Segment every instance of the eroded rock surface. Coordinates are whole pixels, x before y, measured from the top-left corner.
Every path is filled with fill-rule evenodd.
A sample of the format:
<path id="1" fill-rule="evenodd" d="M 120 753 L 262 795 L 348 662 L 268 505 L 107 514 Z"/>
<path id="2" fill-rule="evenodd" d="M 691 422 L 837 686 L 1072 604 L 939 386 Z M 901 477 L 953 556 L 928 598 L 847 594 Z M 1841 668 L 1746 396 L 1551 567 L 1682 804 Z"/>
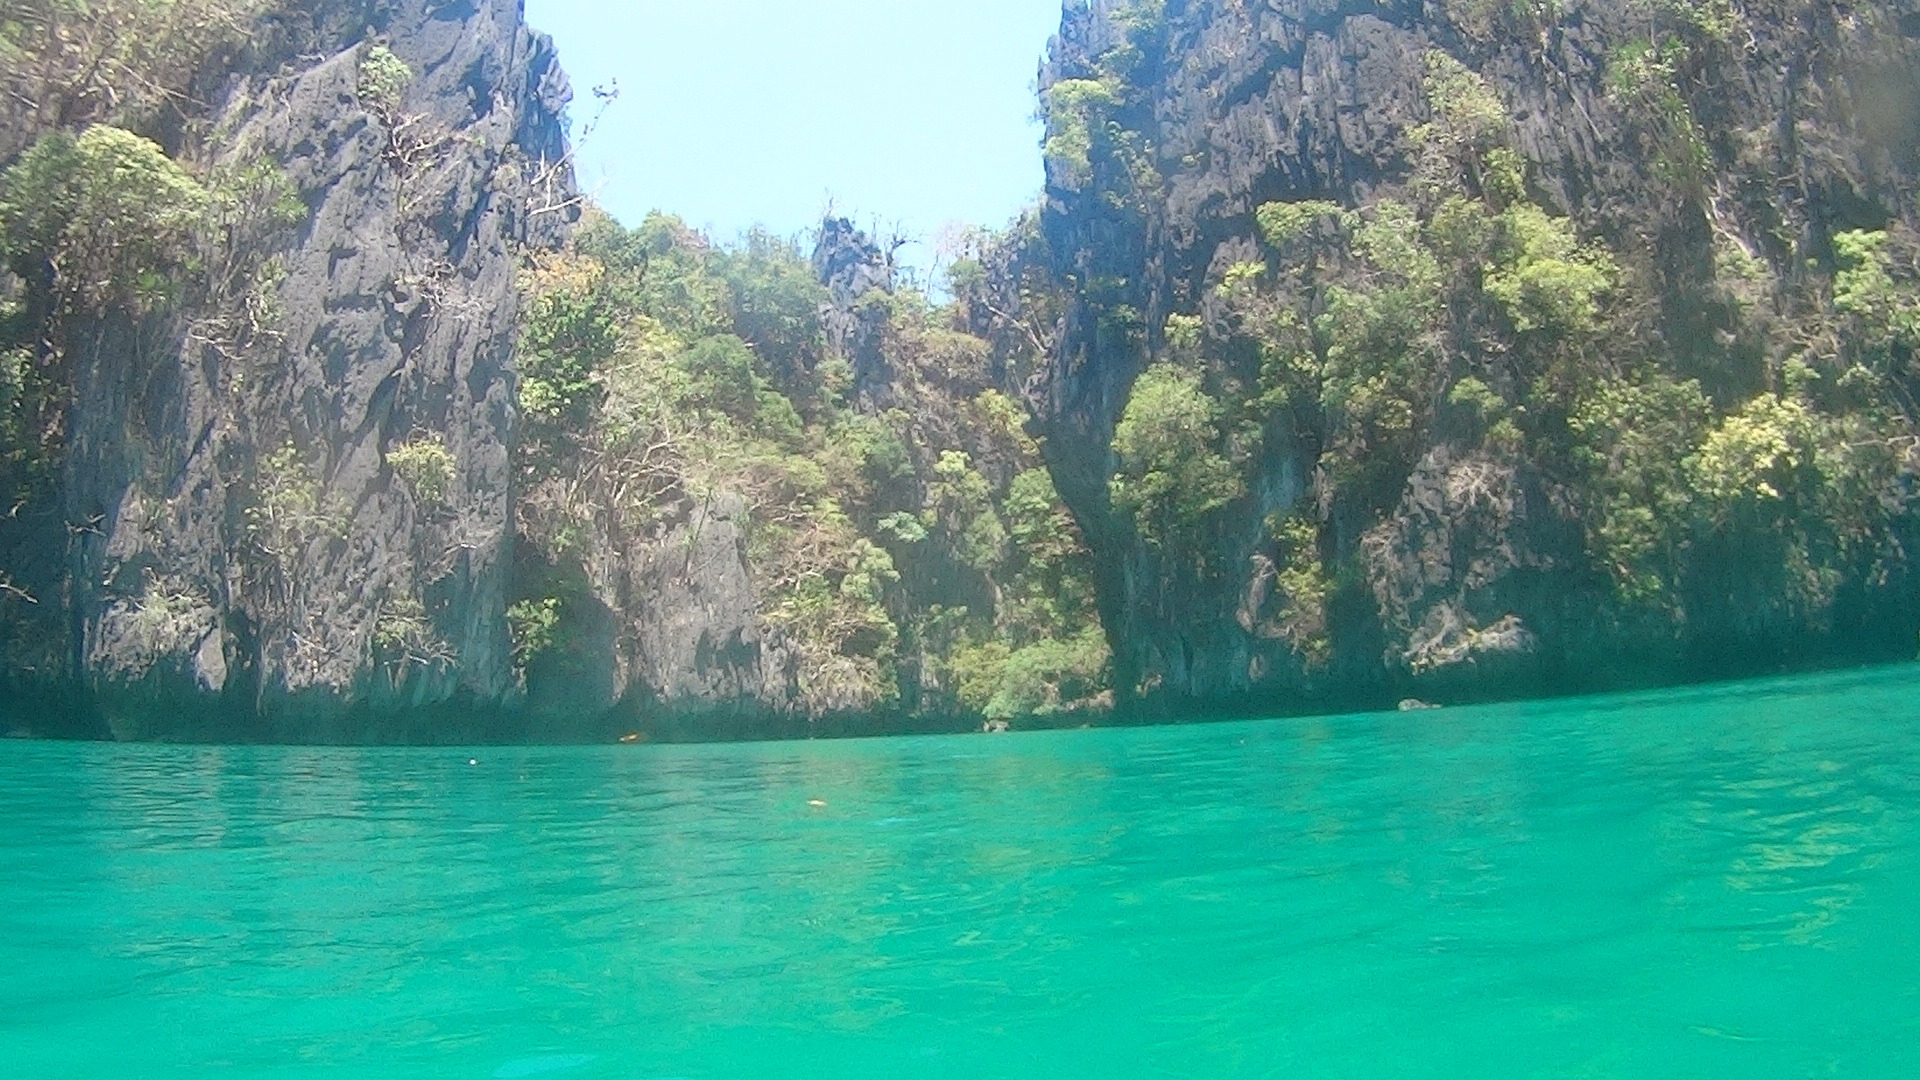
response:
<path id="1" fill-rule="evenodd" d="M 227 253 L 243 270 L 215 304 L 166 325 L 103 325 L 76 367 L 74 424 L 58 517 L 19 546 L 42 549 L 64 531 L 66 558 L 13 560 L 33 568 L 42 626 L 71 625 L 70 645 L 14 665 L 23 701 L 44 691 L 124 737 L 395 737 L 427 731 L 453 739 L 515 694 L 504 615 L 512 536 L 513 348 L 519 252 L 558 241 L 575 211 L 562 116 L 571 94 L 548 39 L 527 29 L 514 0 L 450 5 L 397 1 L 266 24 L 237 73 L 215 81 L 207 136 L 197 144 L 209 172 L 266 164 L 284 175 L 301 220 L 238 238 L 252 250 Z M 452 463 L 444 495 L 419 499 L 386 462 L 393 448 L 430 432 Z M 361 66 L 373 48 L 388 48 L 414 72 L 398 102 L 370 104 L 357 92 Z M 396 664 L 378 655 L 383 619 L 419 611 L 428 654 Z"/>
<path id="2" fill-rule="evenodd" d="M 1742 669 L 1822 652 L 1829 623 L 1800 623 L 1767 602 L 1707 604 L 1678 636 L 1606 614 L 1606 583 L 1582 548 L 1582 525 L 1553 476 L 1436 431 L 1398 501 L 1380 516 L 1354 515 L 1327 491 L 1318 433 L 1270 428 L 1246 498 L 1208 524 L 1205 566 L 1172 565 L 1110 503 L 1108 481 L 1120 464 L 1109 447 L 1136 377 L 1167 350 L 1167 316 L 1196 314 L 1215 326 L 1218 284 L 1232 266 L 1265 263 L 1254 214 L 1264 203 L 1325 200 L 1350 209 L 1410 192 L 1420 143 L 1410 132 L 1433 119 L 1425 84 L 1429 53 L 1443 52 L 1486 81 L 1505 108 L 1533 201 L 1653 268 L 1659 300 L 1643 331 L 1682 370 L 1762 347 L 1714 289 L 1715 244 L 1735 236 L 1787 280 L 1838 231 L 1912 221 L 1920 177 L 1920 47 L 1910 30 L 1920 19 L 1906 2 L 1867 12 L 1822 4 L 1742 5 L 1738 35 L 1695 51 L 1684 103 L 1700 130 L 1708 187 L 1689 195 L 1666 178 L 1649 121 L 1626 106 L 1611 81 L 1648 17 L 1644 4 L 1591 0 L 1525 18 L 1466 3 L 1197 0 L 1070 9 L 1041 76 L 1043 94 L 1072 80 L 1127 88 L 1109 107 L 1113 161 L 1050 161 L 1043 243 L 1028 248 L 1072 294 L 1049 357 L 1028 385 L 1060 487 L 1095 545 L 1121 686 L 1164 701 L 1228 700 L 1253 709 L 1382 702 L 1436 680 L 1473 694 L 1680 677 L 1725 662 Z M 1279 625 L 1274 541 L 1262 524 L 1277 513 L 1320 521 L 1333 560 L 1366 576 L 1332 601 L 1330 661 L 1310 662 Z M 1911 609 L 1912 577 L 1905 572 L 1848 611 L 1879 650 L 1895 650 L 1899 619 L 1863 614 Z M 1747 589 L 1732 572 L 1724 597 Z"/>

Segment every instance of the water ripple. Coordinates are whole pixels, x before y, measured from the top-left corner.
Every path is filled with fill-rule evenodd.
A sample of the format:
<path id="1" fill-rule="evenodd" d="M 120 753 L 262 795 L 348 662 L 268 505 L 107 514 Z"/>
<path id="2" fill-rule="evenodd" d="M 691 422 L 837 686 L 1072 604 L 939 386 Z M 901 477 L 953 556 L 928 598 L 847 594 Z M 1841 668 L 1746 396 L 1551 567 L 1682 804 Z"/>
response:
<path id="1" fill-rule="evenodd" d="M 1914 668 L 1568 703 L 1176 729 L 768 746 L 442 752 L 0 745 L 0 1076 L 29 1078 L 410 1077 L 750 1080 L 762 1077 L 1574 1077 L 1903 1077 L 1920 1054 L 1920 928 L 1920 748 Z"/>

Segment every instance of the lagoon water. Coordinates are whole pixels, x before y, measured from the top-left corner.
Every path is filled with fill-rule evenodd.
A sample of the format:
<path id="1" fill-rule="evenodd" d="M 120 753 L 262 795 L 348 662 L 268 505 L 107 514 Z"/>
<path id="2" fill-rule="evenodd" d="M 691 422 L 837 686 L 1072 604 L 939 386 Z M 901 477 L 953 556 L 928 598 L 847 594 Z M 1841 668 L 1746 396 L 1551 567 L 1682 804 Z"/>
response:
<path id="1" fill-rule="evenodd" d="M 20 1080 L 263 1078 L 650 1080 L 1093 1078 L 1912 1078 L 1920 1058 L 1920 667 L 1633 696 L 1422 713 L 1137 730 L 779 745 L 438 751 L 0 744 L 0 1076 Z"/>

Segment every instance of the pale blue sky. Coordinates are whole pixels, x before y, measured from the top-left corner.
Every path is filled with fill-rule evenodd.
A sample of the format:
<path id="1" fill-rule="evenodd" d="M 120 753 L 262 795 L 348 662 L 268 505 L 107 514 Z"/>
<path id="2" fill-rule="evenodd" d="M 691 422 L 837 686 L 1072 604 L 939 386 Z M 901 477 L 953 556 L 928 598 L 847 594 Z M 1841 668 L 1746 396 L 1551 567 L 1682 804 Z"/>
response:
<path id="1" fill-rule="evenodd" d="M 672 211 L 726 240 L 756 222 L 788 235 L 814 226 L 827 203 L 865 224 L 899 225 L 932 243 L 947 224 L 1002 225 L 1038 194 L 1042 180 L 1033 94 L 1037 65 L 1059 20 L 1061 0 L 526 0 L 528 21 L 553 35 L 576 90 L 575 131 L 594 113 L 593 87 L 617 78 L 622 95 L 578 155 L 582 185 L 621 220 L 634 225 L 652 207 Z M 923 266 L 933 253 L 925 248 L 901 255 Z"/>

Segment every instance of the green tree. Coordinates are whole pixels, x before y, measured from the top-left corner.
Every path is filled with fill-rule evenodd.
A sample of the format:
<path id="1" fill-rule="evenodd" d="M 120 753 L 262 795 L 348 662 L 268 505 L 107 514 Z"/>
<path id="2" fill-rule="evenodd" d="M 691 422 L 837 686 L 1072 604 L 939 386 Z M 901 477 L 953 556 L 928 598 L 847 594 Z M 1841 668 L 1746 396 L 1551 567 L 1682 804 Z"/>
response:
<path id="1" fill-rule="evenodd" d="M 1750 401 L 1712 427 L 1687 463 L 1693 485 L 1713 512 L 1747 499 L 1777 501 L 1798 488 L 1789 476 L 1814 460 L 1814 418 L 1803 403 L 1766 393 Z"/>
<path id="2" fill-rule="evenodd" d="M 1063 564 L 1084 550 L 1073 521 L 1062 502 L 1050 473 L 1045 468 L 1037 467 L 1022 471 L 1013 478 L 1004 501 L 1010 537 L 1022 555 L 1032 566 L 1051 569 Z"/>
<path id="3" fill-rule="evenodd" d="M 1442 330 L 1444 273 L 1414 209 L 1406 204 L 1384 199 L 1370 210 L 1370 217 L 1354 232 L 1353 247 L 1369 273 L 1355 285 L 1335 284 L 1326 288 L 1326 310 L 1314 324 L 1326 347 L 1321 399 L 1334 412 L 1335 426 L 1329 460 L 1336 479 L 1371 485 L 1391 476 L 1396 484 L 1417 453 L 1418 436 L 1431 405 L 1441 367 L 1435 342 Z"/>
<path id="4" fill-rule="evenodd" d="M 783 240 L 761 228 L 749 231 L 739 247 L 724 254 L 718 268 L 731 293 L 732 331 L 749 344 L 764 368 L 792 387 L 798 378 L 817 364 L 821 349 L 820 310 L 827 293 L 792 242 Z"/>
<path id="5" fill-rule="evenodd" d="M 412 69 L 385 45 L 377 45 L 370 48 L 361 60 L 357 75 L 356 94 L 361 104 L 372 112 L 390 114 L 398 109 L 414 76 Z"/>
<path id="6" fill-rule="evenodd" d="M 1338 204 L 1322 200 L 1265 203 L 1256 209 L 1256 222 L 1262 238 L 1275 250 L 1284 250 L 1322 221 L 1345 217 L 1345 213 Z"/>
<path id="7" fill-rule="evenodd" d="M 743 340 L 733 335 L 716 335 L 698 341 L 680 358 L 679 365 L 692 379 L 693 403 L 743 421 L 751 420 L 756 413 L 763 383 L 756 372 L 753 352 Z"/>
<path id="8" fill-rule="evenodd" d="M 1590 549 L 1611 577 L 1620 596 L 1630 602 L 1673 605 L 1693 513 L 1692 479 L 1687 462 L 1709 423 L 1710 404 L 1697 380 L 1679 381 L 1654 372 L 1637 378 L 1598 381 L 1579 401 L 1568 419 L 1575 461 L 1585 472 L 1582 486 L 1592 503 L 1586 510 Z"/>
<path id="9" fill-rule="evenodd" d="M 922 520 L 929 530 L 937 529 L 946 539 L 947 549 L 958 563 L 982 573 L 992 573 L 1005 558 L 1007 533 L 994 508 L 991 483 L 973 467 L 969 454 L 950 450 L 942 452 L 932 471 Z"/>
<path id="10" fill-rule="evenodd" d="M 1071 190 L 1080 190 L 1092 181 L 1096 133 L 1102 132 L 1113 110 L 1120 105 L 1120 93 L 1114 80 L 1068 79 L 1056 83 L 1047 89 L 1045 96 L 1046 137 L 1043 144 L 1043 154 L 1056 182 Z"/>
<path id="11" fill-rule="evenodd" d="M 620 344 L 621 336 L 615 312 L 599 288 L 561 288 L 536 298 L 524 323 L 518 359 L 521 379 L 519 394 L 520 407 L 537 419 L 578 431 L 601 400 L 600 376 Z"/>
<path id="12" fill-rule="evenodd" d="M 783 445 L 794 446 L 801 440 L 803 423 L 789 399 L 774 388 L 762 374 L 755 351 L 739 337 L 725 333 L 699 340 L 678 359 L 677 366 L 688 376 L 687 406 L 723 415 Z"/>
<path id="13" fill-rule="evenodd" d="M 523 676 L 529 667 L 562 646 L 564 605 L 562 599 L 551 597 L 519 601 L 509 606 L 506 612 L 514 666 Z"/>
<path id="14" fill-rule="evenodd" d="M 1616 272 L 1612 259 L 1605 252 L 1581 247 L 1567 220 L 1552 217 L 1529 203 L 1509 209 L 1500 219 L 1504 230 L 1505 250 L 1498 266 L 1485 276 L 1484 290 L 1503 305 L 1519 333 L 1543 331 L 1564 337 L 1585 336 L 1597 329 L 1601 298 L 1611 287 Z"/>
<path id="15" fill-rule="evenodd" d="M 1121 465 L 1109 484 L 1115 507 L 1133 516 L 1141 535 L 1157 547 L 1182 546 L 1198 542 L 1198 531 L 1208 516 L 1243 495 L 1242 481 L 1234 465 L 1220 450 L 1220 404 L 1208 394 L 1199 375 L 1168 364 L 1148 368 L 1136 382 L 1111 443 Z"/>
<path id="16" fill-rule="evenodd" d="M 1090 704 L 1092 699 L 1104 690 L 1110 678 L 1111 653 L 1099 626 L 1088 626 L 1076 635 L 1063 639 L 1046 639 L 1011 652 L 999 665 L 990 683 L 991 693 L 983 700 L 971 702 L 990 720 L 1012 720 L 1028 716 L 1047 716 Z"/>
<path id="17" fill-rule="evenodd" d="M 1408 138 L 1422 156 L 1420 181 L 1433 189 L 1447 189 L 1464 179 L 1470 191 L 1503 204 L 1520 199 L 1524 193 L 1524 161 L 1508 144 L 1511 126 L 1509 111 L 1486 80 L 1444 51 L 1434 50 L 1427 52 L 1424 87 L 1432 120 L 1408 130 Z"/>
<path id="18" fill-rule="evenodd" d="M 1899 283 L 1894 276 L 1894 261 L 1889 250 L 1887 232 L 1858 230 L 1839 233 L 1833 240 L 1838 262 L 1833 289 L 1834 309 L 1857 320 L 1860 338 L 1867 347 L 1876 348 L 1891 344 L 1920 345 L 1920 297 L 1911 283 Z"/>

